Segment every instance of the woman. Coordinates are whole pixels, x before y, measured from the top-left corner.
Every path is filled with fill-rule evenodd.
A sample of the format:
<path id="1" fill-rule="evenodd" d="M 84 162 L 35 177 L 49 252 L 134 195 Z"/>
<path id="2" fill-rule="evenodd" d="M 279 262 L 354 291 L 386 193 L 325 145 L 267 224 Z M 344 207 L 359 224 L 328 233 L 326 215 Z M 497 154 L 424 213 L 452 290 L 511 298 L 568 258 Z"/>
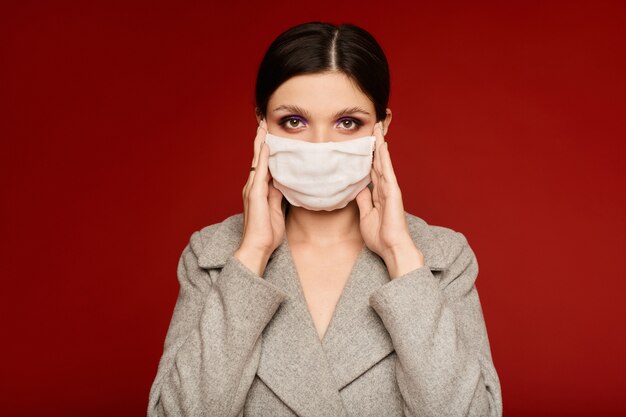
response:
<path id="1" fill-rule="evenodd" d="M 392 117 L 387 105 L 389 94 L 389 74 L 385 55 L 371 34 L 353 25 L 333 25 L 315 22 L 297 26 L 281 34 L 269 47 L 259 69 L 256 87 L 257 133 L 249 178 L 243 189 L 243 212 L 194 232 L 177 266 L 180 289 L 149 400 L 148 416 L 202 415 L 216 416 L 502 416 L 502 403 L 498 376 L 494 367 L 475 281 L 478 271 L 476 258 L 463 234 L 444 227 L 434 226 L 405 211 L 385 138 Z"/>

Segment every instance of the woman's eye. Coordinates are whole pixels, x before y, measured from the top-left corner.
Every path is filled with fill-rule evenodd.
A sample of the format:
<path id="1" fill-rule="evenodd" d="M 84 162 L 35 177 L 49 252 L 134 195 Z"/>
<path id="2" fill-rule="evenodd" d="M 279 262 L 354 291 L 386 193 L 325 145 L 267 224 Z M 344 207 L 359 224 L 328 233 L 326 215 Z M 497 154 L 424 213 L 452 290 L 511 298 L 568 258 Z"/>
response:
<path id="1" fill-rule="evenodd" d="M 361 122 L 355 119 L 342 119 L 344 120 L 340 120 L 339 125 L 341 129 L 350 130 L 355 130 L 362 124 Z"/>
<path id="2" fill-rule="evenodd" d="M 301 118 L 291 117 L 286 117 L 279 123 L 282 125 L 288 127 L 286 128 L 294 129 L 305 126 L 304 122 Z"/>

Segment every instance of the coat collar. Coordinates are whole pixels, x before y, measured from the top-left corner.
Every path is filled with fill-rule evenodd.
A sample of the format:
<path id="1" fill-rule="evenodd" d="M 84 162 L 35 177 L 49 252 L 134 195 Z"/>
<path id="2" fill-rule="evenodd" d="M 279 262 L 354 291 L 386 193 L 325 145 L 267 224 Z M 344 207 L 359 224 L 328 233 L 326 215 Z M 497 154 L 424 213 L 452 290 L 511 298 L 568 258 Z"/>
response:
<path id="1" fill-rule="evenodd" d="M 375 290 L 389 281 L 389 275 L 383 260 L 365 246 L 359 254 L 342 293 L 324 337 L 320 340 L 309 312 L 286 237 L 271 256 L 264 273 L 264 279 L 286 292 L 289 296 L 280 306 L 263 332 L 263 346 L 257 373 L 260 379 L 299 416 L 313 417 L 330 415 L 347 416 L 339 391 L 394 350 L 390 336 L 376 312 L 369 305 L 369 297 Z M 221 268 L 228 258 L 238 247 L 242 231 L 243 214 L 239 213 L 228 218 L 218 225 L 205 243 L 199 258 L 199 265 L 204 268 Z M 440 270 L 444 268 L 443 252 L 434 234 L 424 220 L 405 212 L 411 236 L 424 255 L 426 265 L 432 270 Z"/>

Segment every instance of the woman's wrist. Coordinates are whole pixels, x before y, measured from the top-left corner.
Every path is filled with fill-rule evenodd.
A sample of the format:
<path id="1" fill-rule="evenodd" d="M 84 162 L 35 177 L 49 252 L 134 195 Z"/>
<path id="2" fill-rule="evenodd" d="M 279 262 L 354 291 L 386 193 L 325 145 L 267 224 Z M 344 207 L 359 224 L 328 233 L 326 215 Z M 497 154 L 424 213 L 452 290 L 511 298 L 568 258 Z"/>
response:
<path id="1" fill-rule="evenodd" d="M 412 241 L 405 244 L 396 246 L 388 250 L 383 257 L 385 263 L 389 272 L 390 278 L 394 279 L 420 267 L 424 266 L 424 257 L 422 253 L 415 245 Z"/>
<path id="2" fill-rule="evenodd" d="M 257 250 L 244 247 L 240 247 L 235 251 L 233 255 L 243 264 L 249 269 L 260 277 L 262 277 L 266 266 L 269 259 L 269 255 L 262 251 Z"/>

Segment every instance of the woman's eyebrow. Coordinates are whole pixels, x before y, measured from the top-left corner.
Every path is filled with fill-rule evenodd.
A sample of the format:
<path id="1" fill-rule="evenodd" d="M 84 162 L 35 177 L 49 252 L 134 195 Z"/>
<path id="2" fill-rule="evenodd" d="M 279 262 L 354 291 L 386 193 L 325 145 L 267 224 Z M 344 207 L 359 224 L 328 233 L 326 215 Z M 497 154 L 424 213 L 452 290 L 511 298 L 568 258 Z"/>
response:
<path id="1" fill-rule="evenodd" d="M 298 106 L 294 105 L 280 105 L 273 110 L 273 112 L 284 110 L 294 113 L 301 114 L 310 119 L 312 118 L 310 113 L 304 109 Z M 353 114 L 357 113 L 361 113 L 366 115 L 370 115 L 370 113 L 360 107 L 356 106 L 355 107 L 347 108 L 341 110 L 335 113 L 332 117 L 334 119 L 344 116 Z"/>
<path id="2" fill-rule="evenodd" d="M 338 118 L 342 116 L 350 115 L 356 113 L 362 113 L 366 115 L 367 115 L 371 114 L 362 108 L 357 106 L 357 107 L 346 108 L 342 110 L 341 110 L 333 115 L 333 118 Z"/>
<path id="3" fill-rule="evenodd" d="M 301 114 L 310 119 L 311 119 L 311 114 L 307 111 L 295 105 L 281 105 L 276 108 L 272 111 L 275 112 L 281 110 L 286 110 L 292 113 L 296 113 Z"/>

